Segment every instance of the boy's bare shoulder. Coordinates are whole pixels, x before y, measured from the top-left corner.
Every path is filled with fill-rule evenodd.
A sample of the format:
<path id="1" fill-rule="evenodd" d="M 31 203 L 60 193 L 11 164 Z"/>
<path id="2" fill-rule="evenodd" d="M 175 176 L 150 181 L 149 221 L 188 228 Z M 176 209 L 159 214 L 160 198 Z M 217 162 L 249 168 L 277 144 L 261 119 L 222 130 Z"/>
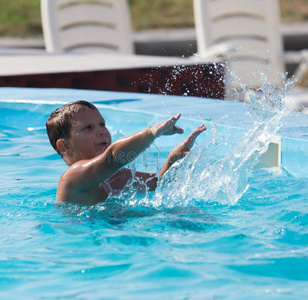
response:
<path id="1" fill-rule="evenodd" d="M 78 199 L 78 195 L 77 190 L 74 189 L 73 180 L 73 175 L 69 168 L 65 171 L 64 171 L 60 178 L 58 183 L 57 196 L 57 202 L 71 202 L 71 199 Z"/>
<path id="2" fill-rule="evenodd" d="M 76 185 L 73 180 L 73 176 L 67 169 L 62 175 L 59 180 L 57 192 L 57 202 L 63 202 L 76 203 L 88 205 L 94 205 L 107 199 L 108 193 L 103 187 L 99 185 L 85 189 L 81 190 Z"/>
<path id="3" fill-rule="evenodd" d="M 117 195 L 125 189 L 127 185 L 132 179 L 132 170 L 124 168 L 120 170 L 114 174 L 107 180 L 99 183 L 100 184 L 91 185 L 86 188 L 80 189 L 76 179 L 74 175 L 78 168 L 74 165 L 68 168 L 62 175 L 59 180 L 58 188 L 57 193 L 57 202 L 68 202 L 85 204 L 90 205 L 94 205 L 107 199 L 109 194 Z"/>

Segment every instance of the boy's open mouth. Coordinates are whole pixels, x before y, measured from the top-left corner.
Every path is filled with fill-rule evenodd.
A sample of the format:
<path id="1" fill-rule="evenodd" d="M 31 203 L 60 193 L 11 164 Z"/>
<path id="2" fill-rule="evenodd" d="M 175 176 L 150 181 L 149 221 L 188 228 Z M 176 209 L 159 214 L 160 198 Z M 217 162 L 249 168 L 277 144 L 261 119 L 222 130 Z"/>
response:
<path id="1" fill-rule="evenodd" d="M 108 142 L 104 142 L 97 144 L 97 147 L 102 148 L 106 148 L 110 145 L 109 144 Z"/>

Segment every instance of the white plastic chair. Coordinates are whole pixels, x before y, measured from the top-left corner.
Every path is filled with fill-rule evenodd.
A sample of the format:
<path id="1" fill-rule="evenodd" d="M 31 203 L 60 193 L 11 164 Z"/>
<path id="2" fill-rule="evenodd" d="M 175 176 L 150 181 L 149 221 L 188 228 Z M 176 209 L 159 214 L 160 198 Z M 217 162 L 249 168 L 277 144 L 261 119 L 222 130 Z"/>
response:
<path id="1" fill-rule="evenodd" d="M 233 92 L 234 88 L 241 89 L 241 83 L 247 87 L 256 88 L 260 86 L 262 81 L 261 77 L 259 73 L 264 72 L 267 76 L 267 80 L 276 85 L 282 85 L 282 79 L 279 73 L 284 72 L 282 39 L 279 29 L 280 22 L 278 5 L 277 0 L 194 0 L 194 13 L 198 50 L 199 56 L 203 57 L 209 60 L 218 59 L 222 59 L 228 63 L 226 70 L 226 92 L 225 96 L 228 100 L 234 98 Z M 238 80 L 229 80 L 235 73 Z"/>
<path id="2" fill-rule="evenodd" d="M 89 0 L 41 0 L 41 11 L 42 23 L 46 52 L 58 52 L 69 51 L 92 52 L 121 53 L 133 54 L 133 45 L 131 33 L 131 23 L 129 9 L 126 0 L 97 0 L 93 1 Z"/>

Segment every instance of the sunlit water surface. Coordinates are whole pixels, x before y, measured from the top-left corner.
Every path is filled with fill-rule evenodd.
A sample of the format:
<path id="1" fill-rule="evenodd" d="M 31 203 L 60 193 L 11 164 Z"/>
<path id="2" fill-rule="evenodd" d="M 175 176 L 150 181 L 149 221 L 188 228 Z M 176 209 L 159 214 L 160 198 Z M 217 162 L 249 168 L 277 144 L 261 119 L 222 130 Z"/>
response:
<path id="1" fill-rule="evenodd" d="M 0 139 L 1 160 L 0 191 L 1 200 L 0 220 L 1 224 L 0 243 L 0 298 L 7 299 L 13 296 L 22 299 L 32 298 L 99 299 L 121 298 L 134 299 L 183 299 L 187 298 L 218 299 L 306 299 L 308 291 L 308 179 L 295 177 L 282 168 L 251 171 L 273 136 L 281 125 L 286 111 L 273 100 L 269 102 L 258 99 L 252 103 L 249 115 L 256 120 L 250 129 L 241 134 L 229 132 L 214 124 L 207 124 L 208 130 L 187 157 L 168 172 L 155 193 L 136 195 L 134 189 L 94 207 L 54 203 L 58 178 L 65 169 L 64 163 L 53 151 L 47 139 L 44 124 L 50 112 L 58 106 L 54 104 L 37 105 L 31 104 L 3 104 Z M 151 124 L 157 117 L 147 117 L 139 112 L 131 118 L 131 127 L 124 126 L 131 113 L 117 111 L 98 105 L 105 117 L 112 135 L 116 138 L 129 134 Z M 177 142 L 171 138 L 163 138 L 162 142 L 150 148 L 131 168 L 141 168 L 151 171 L 159 170 L 168 152 Z M 183 120 L 187 133 L 194 127 L 196 123 Z M 137 119 L 141 120 L 138 126 L 132 122 Z"/>

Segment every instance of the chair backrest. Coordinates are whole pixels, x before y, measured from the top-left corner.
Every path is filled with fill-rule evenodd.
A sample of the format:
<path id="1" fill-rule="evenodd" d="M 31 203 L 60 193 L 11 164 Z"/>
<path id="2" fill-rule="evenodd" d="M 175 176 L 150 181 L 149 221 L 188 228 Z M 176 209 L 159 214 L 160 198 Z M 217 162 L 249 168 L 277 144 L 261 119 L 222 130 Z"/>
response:
<path id="1" fill-rule="evenodd" d="M 46 52 L 79 51 L 83 52 L 96 51 L 113 53 L 117 52 L 131 54 L 133 53 L 133 45 L 131 31 L 131 23 L 129 9 L 126 0 L 41 0 L 41 9 L 42 23 Z"/>
<path id="2" fill-rule="evenodd" d="M 244 84 L 248 87 L 257 87 L 261 84 L 259 79 L 259 75 L 253 76 L 252 73 L 259 73 L 263 71 L 266 75 L 271 68 L 273 70 L 268 77 L 267 80 L 274 84 L 278 85 L 282 84 L 281 72 L 284 72 L 282 38 L 279 30 L 280 22 L 278 0 L 194 0 L 194 12 L 198 51 L 201 57 L 208 55 L 211 46 L 226 45 L 230 48 L 237 47 L 237 51 L 231 51 L 225 55 L 225 59 L 229 62 L 229 67 L 237 76 L 242 84 Z"/>

